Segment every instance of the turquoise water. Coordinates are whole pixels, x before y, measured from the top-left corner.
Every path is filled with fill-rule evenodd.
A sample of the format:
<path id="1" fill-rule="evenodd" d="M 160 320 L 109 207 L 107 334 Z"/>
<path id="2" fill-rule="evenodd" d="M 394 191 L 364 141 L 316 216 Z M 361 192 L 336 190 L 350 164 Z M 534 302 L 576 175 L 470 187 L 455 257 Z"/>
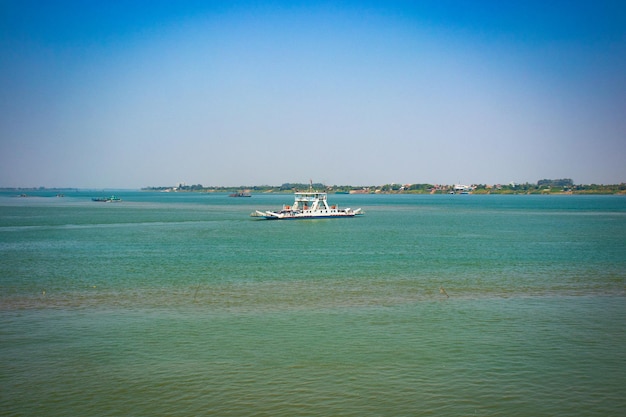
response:
<path id="1" fill-rule="evenodd" d="M 239 199 L 220 194 L 180 194 L 120 192 L 123 203 L 95 203 L 89 199 L 103 193 L 67 192 L 63 199 L 42 191 L 21 199 L 5 192 L 0 198 L 0 411 L 7 416 L 179 416 L 202 415 L 235 416 L 460 416 L 622 415 L 626 403 L 626 198 L 622 196 L 330 195 L 331 202 L 367 211 L 361 218 L 280 222 L 248 218 L 253 209 L 272 209 L 292 201 L 290 195 L 260 195 Z"/>

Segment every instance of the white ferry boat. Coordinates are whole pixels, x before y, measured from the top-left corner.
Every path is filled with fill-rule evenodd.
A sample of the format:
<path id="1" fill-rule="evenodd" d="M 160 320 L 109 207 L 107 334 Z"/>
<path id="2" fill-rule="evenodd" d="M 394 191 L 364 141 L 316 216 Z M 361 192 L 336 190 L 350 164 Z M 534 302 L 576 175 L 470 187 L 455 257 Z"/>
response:
<path id="1" fill-rule="evenodd" d="M 272 220 L 317 219 L 347 217 L 352 217 L 364 214 L 361 208 L 354 210 L 350 208 L 344 208 L 340 209 L 337 205 L 329 205 L 327 201 L 327 193 L 314 191 L 307 192 L 296 192 L 293 205 L 283 205 L 282 209 L 278 211 L 261 211 L 257 210 L 250 215 L 253 217 L 259 217 Z"/>

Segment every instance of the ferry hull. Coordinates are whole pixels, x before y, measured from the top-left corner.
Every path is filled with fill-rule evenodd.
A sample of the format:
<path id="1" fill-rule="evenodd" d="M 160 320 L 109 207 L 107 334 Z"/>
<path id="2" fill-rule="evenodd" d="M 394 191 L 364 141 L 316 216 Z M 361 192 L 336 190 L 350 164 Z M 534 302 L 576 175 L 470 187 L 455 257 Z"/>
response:
<path id="1" fill-rule="evenodd" d="M 253 217 L 258 217 L 263 218 L 267 220 L 296 220 L 319 219 L 344 218 L 348 217 L 352 218 L 363 214 L 355 212 L 348 213 L 326 214 L 296 214 L 274 213 L 269 213 L 257 212 L 250 215 Z"/>

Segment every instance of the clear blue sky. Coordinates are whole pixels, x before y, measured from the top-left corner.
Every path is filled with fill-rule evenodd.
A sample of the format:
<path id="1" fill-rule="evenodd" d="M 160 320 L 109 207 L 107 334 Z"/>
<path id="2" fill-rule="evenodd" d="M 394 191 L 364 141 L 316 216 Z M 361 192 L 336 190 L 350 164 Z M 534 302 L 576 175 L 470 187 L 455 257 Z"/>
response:
<path id="1" fill-rule="evenodd" d="M 626 182 L 626 4 L 622 1 L 451 1 L 127 1 L 0 0 L 0 186 L 108 188 L 187 184 L 237 186 L 316 181 L 331 184 L 369 185 L 391 183 L 485 183 L 532 182 L 545 178 L 572 178 L 576 184 Z"/>

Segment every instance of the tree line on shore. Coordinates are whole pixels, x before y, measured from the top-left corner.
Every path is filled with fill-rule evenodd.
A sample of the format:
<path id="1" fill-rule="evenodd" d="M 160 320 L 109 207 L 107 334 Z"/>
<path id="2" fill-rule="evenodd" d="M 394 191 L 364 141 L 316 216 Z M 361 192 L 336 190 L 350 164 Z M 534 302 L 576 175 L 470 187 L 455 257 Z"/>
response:
<path id="1" fill-rule="evenodd" d="M 490 184 L 454 185 L 444 185 L 423 183 L 411 184 L 393 184 L 357 186 L 347 185 L 327 185 L 319 183 L 310 184 L 300 183 L 285 183 L 279 186 L 264 185 L 231 187 L 213 186 L 206 187 L 200 184 L 189 185 L 181 184 L 174 186 L 146 187 L 142 190 L 151 191 L 184 192 L 232 192 L 241 191 L 263 193 L 271 192 L 284 193 L 296 191 L 306 191 L 311 188 L 315 190 L 338 193 L 352 193 L 357 194 L 380 193 L 435 194 L 463 193 L 482 194 L 626 194 L 626 183 L 609 185 L 599 184 L 575 184 L 572 179 L 542 179 L 533 184 L 529 183 Z"/>

